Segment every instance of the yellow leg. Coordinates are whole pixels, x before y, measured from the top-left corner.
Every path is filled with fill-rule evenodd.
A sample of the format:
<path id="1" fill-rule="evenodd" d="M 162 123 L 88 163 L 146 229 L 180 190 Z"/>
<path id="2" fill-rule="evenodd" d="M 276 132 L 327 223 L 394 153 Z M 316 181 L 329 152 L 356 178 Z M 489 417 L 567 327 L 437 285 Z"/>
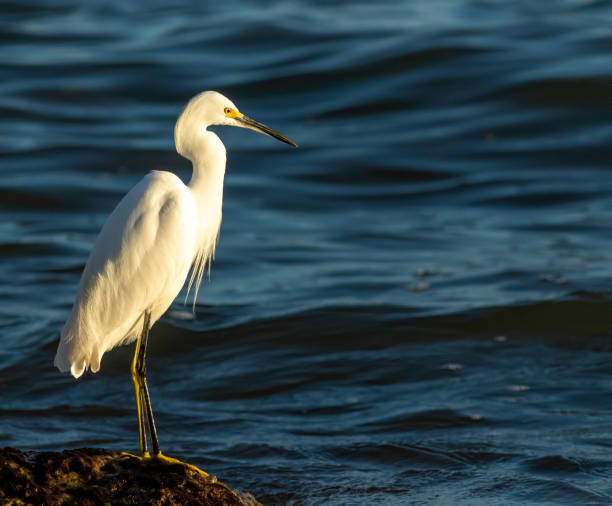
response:
<path id="1" fill-rule="evenodd" d="M 140 457 L 124 452 L 123 455 L 127 458 L 131 457 L 141 459 L 145 461 L 155 461 L 170 465 L 182 465 L 208 478 L 209 474 L 195 466 L 181 461 L 177 459 L 163 455 L 159 448 L 154 420 L 146 382 L 146 375 L 145 360 L 150 322 L 150 314 L 145 312 L 142 332 L 136 343 L 134 357 L 131 366 L 131 376 L 133 384 L 137 410 L 139 439 Z M 153 454 L 148 452 L 146 424 L 148 425 Z"/>
<path id="2" fill-rule="evenodd" d="M 143 404 L 142 391 L 138 369 L 138 361 L 142 340 L 142 333 L 136 343 L 134 357 L 131 366 L 131 376 L 133 385 L 137 410 L 140 454 L 142 458 L 149 456 L 146 437 Z M 147 320 L 144 324 L 148 325 Z"/>
<path id="3" fill-rule="evenodd" d="M 143 425 L 143 433 L 145 433 L 145 454 L 146 452 L 146 429 L 144 428 L 145 418 L 148 428 L 148 433 L 151 444 L 151 454 L 155 456 L 160 453 L 159 442 L 155 425 L 150 399 L 146 377 L 146 354 L 148 341 L 150 317 L 150 313 L 145 312 L 144 319 L 143 331 L 139 340 L 139 345 L 136 351 L 135 366 L 134 368 L 140 395 L 141 418 Z"/>

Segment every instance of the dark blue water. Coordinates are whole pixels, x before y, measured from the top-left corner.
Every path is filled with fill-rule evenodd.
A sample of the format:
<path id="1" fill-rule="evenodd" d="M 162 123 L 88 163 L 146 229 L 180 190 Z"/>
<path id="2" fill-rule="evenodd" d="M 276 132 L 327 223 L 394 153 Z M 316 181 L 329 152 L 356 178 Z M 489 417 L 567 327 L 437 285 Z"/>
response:
<path id="1" fill-rule="evenodd" d="M 417 505 L 612 504 L 612 1 L 572 0 L 537 2 L 458 0 L 366 2 L 227 2 L 14 1 L 0 5 L 0 444 L 35 450 L 93 446 L 136 451 L 136 417 L 128 371 L 133 348 L 123 347 L 104 356 L 101 372 L 76 381 L 52 368 L 53 355 L 91 245 L 104 220 L 122 196 L 150 169 L 169 169 L 188 180 L 191 167 L 173 151 L 173 123 L 187 100 L 201 90 L 216 89 L 230 97 L 242 111 L 298 141 L 299 151 L 245 130 L 216 128 L 228 148 L 223 226 L 211 277 L 201 288 L 194 319 L 181 297 L 153 330 L 149 361 L 149 383 L 164 453 L 189 460 L 268 504 L 413 504 Z"/>

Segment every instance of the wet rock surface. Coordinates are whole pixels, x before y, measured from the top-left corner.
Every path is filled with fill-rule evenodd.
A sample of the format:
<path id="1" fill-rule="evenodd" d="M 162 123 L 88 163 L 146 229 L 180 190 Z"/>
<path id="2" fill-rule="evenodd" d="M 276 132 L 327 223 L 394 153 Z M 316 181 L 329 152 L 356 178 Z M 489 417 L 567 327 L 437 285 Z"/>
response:
<path id="1" fill-rule="evenodd" d="M 12 448 L 4 448 L 0 453 L 0 504 L 13 506 L 30 504 L 51 505 L 142 505 L 260 505 L 251 495 L 238 493 L 218 481 L 212 476 L 206 476 L 183 464 L 165 464 L 152 459 L 145 461 L 117 452 L 96 448 L 85 448 L 55 452 L 25 452 Z"/>

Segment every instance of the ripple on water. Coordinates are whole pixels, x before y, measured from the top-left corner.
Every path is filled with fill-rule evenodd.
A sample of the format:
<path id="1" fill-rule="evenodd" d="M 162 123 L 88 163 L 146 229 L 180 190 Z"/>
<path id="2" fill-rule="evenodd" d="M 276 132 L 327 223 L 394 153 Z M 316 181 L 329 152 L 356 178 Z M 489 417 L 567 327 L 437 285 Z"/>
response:
<path id="1" fill-rule="evenodd" d="M 1 442 L 26 449 L 57 449 L 94 444 L 133 452 L 137 447 L 129 368 L 132 350 L 124 346 L 104 356 L 101 374 L 75 380 L 52 369 L 53 355 L 92 242 L 109 212 L 148 169 L 171 169 L 186 181 L 191 167 L 172 150 L 173 122 L 188 98 L 202 89 L 218 89 L 234 99 L 243 111 L 294 138 L 302 146 L 296 151 L 248 132 L 215 128 L 228 148 L 223 225 L 215 263 L 193 312 L 181 297 L 152 333 L 149 356 L 149 382 L 164 450 L 205 467 L 229 483 L 251 491 L 265 504 L 610 504 L 610 319 L 612 152 L 609 34 L 602 28 L 612 12 L 609 2 L 551 2 L 527 6 L 509 2 L 294 2 L 254 6 L 242 1 L 211 5 L 185 0 L 176 4 L 107 1 L 104 6 L 67 0 L 60 2 L 4 2 L 0 9 L 0 323 Z"/>

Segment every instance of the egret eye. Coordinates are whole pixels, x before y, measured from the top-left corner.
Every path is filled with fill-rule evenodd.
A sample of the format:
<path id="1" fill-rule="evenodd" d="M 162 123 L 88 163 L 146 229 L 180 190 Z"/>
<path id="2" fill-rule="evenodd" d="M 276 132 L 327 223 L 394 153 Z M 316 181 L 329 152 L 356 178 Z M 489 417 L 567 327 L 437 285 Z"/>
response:
<path id="1" fill-rule="evenodd" d="M 228 107 L 227 106 L 224 110 L 224 111 L 226 115 L 227 116 L 228 116 L 232 113 L 232 109 Z"/>

